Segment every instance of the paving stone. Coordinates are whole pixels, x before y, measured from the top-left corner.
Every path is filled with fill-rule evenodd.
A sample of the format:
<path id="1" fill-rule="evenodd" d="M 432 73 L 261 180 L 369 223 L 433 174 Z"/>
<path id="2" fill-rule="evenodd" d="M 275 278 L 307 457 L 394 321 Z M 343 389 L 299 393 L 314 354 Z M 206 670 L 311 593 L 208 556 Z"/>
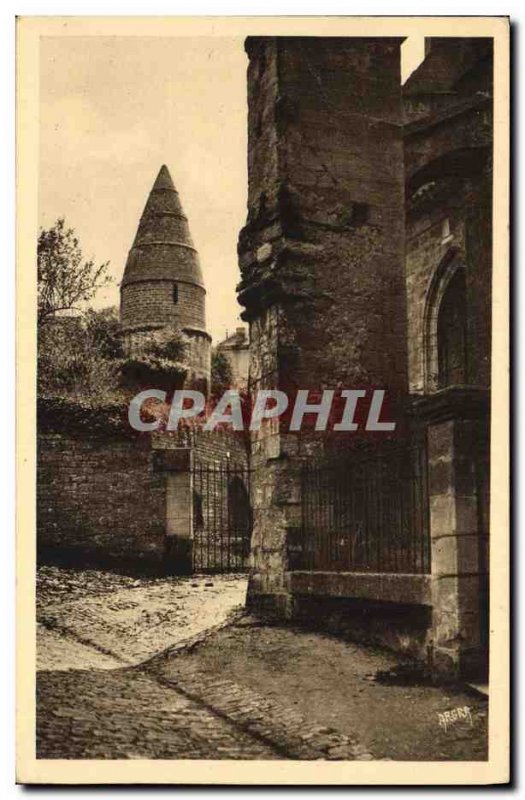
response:
<path id="1" fill-rule="evenodd" d="M 39 673 L 37 680 L 37 758 L 115 759 L 119 758 L 212 759 L 274 759 L 283 757 L 270 746 L 261 742 L 187 697 L 132 669 L 82 671 L 48 671 Z"/>
<path id="2" fill-rule="evenodd" d="M 314 759 L 367 760 L 374 757 L 347 735 L 332 729 L 312 724 L 297 712 L 232 681 L 225 681 L 208 672 L 196 670 L 193 662 L 181 657 L 170 662 L 169 669 L 161 674 L 163 680 L 191 698 L 198 698 L 216 713 L 226 715 L 230 721 L 243 727 L 250 734 L 261 737 L 279 748 L 287 758 L 310 760 Z M 158 675 L 158 668 L 155 664 L 154 670 Z"/>

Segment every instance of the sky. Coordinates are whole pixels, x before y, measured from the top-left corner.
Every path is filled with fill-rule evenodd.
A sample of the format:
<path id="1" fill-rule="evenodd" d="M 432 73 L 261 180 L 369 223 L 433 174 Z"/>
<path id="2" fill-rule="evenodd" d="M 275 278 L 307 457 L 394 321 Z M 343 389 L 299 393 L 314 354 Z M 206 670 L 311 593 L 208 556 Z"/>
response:
<path id="1" fill-rule="evenodd" d="M 119 284 L 145 202 L 162 163 L 167 165 L 178 190 L 202 264 L 207 293 L 207 328 L 216 342 L 241 323 L 235 289 L 239 279 L 236 247 L 238 234 L 246 219 L 247 172 L 247 142 L 246 57 L 242 38 L 181 38 L 92 36 L 42 37 L 40 55 L 40 116 L 39 225 L 49 228 L 60 215 L 77 232 L 85 258 L 110 262 L 111 285 L 97 293 L 92 304 L 98 308 L 119 303 Z M 423 38 L 410 36 L 402 46 L 402 79 L 406 79 L 423 58 Z"/>

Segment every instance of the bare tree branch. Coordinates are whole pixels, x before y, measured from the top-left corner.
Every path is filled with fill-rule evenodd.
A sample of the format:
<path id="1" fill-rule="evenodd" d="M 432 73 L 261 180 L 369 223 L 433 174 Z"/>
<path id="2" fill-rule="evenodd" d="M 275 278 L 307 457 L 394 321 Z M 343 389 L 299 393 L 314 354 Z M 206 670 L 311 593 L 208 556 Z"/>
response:
<path id="1" fill-rule="evenodd" d="M 38 280 L 38 323 L 43 324 L 51 317 L 55 316 L 58 311 L 78 309 L 79 304 L 90 301 L 98 289 L 111 282 L 111 278 L 107 275 L 108 261 L 96 266 L 93 260 L 84 261 L 78 239 L 73 228 L 66 228 L 64 218 L 59 218 L 51 229 L 40 231 L 37 250 Z"/>

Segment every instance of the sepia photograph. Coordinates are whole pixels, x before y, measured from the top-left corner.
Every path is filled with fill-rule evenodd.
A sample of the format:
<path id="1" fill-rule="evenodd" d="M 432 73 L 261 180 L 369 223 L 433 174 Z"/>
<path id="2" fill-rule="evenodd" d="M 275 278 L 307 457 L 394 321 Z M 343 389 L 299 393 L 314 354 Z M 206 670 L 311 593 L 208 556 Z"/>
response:
<path id="1" fill-rule="evenodd" d="M 21 782 L 304 783 L 482 783 L 504 781 L 508 766 L 508 549 L 508 387 L 508 18 L 488 18 L 177 18 L 19 17 L 18 161 L 19 255 L 19 413 L 27 423 L 20 443 L 18 577 L 27 590 L 20 604 L 19 770 Z"/>

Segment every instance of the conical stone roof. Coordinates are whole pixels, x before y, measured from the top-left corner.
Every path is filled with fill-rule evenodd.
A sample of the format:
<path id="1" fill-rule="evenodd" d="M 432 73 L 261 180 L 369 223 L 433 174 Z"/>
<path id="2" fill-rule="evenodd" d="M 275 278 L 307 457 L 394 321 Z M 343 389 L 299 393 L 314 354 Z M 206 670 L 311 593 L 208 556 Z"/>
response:
<path id="1" fill-rule="evenodd" d="M 129 253 L 121 286 L 136 282 L 151 280 L 167 280 L 188 282 L 204 287 L 203 277 L 198 258 L 180 200 L 167 167 L 163 165 L 158 174 L 143 211 L 132 247 Z"/>

